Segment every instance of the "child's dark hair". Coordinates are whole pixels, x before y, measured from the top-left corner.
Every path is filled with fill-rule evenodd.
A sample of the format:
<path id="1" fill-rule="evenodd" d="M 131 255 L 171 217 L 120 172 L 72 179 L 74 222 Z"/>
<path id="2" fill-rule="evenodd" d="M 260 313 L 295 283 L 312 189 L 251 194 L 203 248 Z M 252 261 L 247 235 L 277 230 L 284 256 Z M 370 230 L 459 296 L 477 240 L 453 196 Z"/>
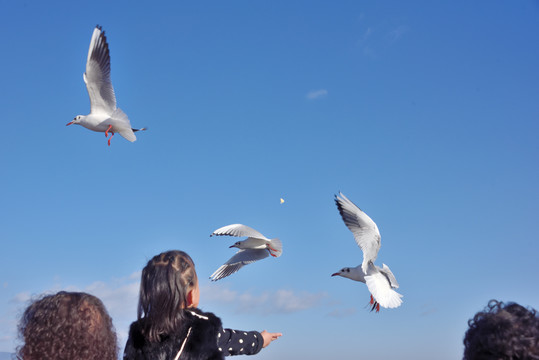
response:
<path id="1" fill-rule="evenodd" d="M 182 251 L 174 250 L 161 253 L 150 260 L 142 271 L 139 300 L 137 315 L 143 326 L 143 334 L 149 342 L 160 342 L 160 335 L 174 333 L 184 319 L 184 313 L 183 309 L 187 307 L 187 296 L 189 291 L 193 289 L 197 281 L 194 262 L 188 254 Z"/>

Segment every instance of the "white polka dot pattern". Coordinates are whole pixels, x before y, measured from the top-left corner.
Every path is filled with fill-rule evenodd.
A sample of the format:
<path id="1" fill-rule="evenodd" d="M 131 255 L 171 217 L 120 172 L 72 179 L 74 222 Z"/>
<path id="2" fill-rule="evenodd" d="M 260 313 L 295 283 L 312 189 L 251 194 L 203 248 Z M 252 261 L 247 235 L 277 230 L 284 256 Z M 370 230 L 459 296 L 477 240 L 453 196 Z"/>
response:
<path id="1" fill-rule="evenodd" d="M 258 332 L 254 331 L 248 332 L 237 330 L 227 329 L 223 329 L 223 332 L 219 331 L 217 338 L 218 347 L 220 352 L 225 356 L 240 355 L 240 354 L 247 355 L 252 355 L 258 353 L 262 348 L 263 344 Z M 251 343 L 251 347 L 245 347 L 245 343 Z"/>

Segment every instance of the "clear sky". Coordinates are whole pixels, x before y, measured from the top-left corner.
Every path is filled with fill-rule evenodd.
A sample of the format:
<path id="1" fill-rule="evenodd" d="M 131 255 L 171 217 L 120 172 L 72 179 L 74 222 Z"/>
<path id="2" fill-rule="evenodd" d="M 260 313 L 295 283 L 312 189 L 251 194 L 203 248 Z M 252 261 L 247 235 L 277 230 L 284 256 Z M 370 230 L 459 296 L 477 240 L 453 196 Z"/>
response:
<path id="1" fill-rule="evenodd" d="M 16 322 L 31 296 L 63 289 L 87 291 L 101 297 L 112 315 L 123 347 L 128 326 L 135 318 L 140 270 L 153 255 L 168 249 L 183 249 L 194 258 L 201 283 L 201 309 L 214 312 L 232 329 L 280 331 L 285 335 L 256 357 L 260 359 L 390 359 L 453 359 L 461 357 L 467 320 L 493 298 L 539 308 L 537 217 L 539 213 L 539 1 L 208 1 L 204 2 L 64 1 L 0 1 L 0 29 L 2 34 L 0 100 L 2 112 L 0 186 L 0 351 L 12 351 L 16 345 Z M 400 308 L 369 314 L 366 285 L 330 275 L 344 266 L 360 265 L 362 254 L 339 215 L 332 196 L 341 190 L 377 223 L 383 237 L 377 265 L 388 264 L 398 279 L 404 302 Z M 82 78 L 92 32 L 97 23 L 104 28 L 110 45 L 112 78 L 119 106 L 127 113 L 134 127 L 149 126 L 133 144 L 116 135 L 108 148 L 104 135 L 76 126 L 64 126 L 77 115 L 89 113 L 89 98 Z M 283 241 L 284 255 L 247 266 L 234 275 L 212 284 L 208 276 L 235 252 L 227 247 L 237 239 L 208 237 L 214 229 L 240 222 Z"/>

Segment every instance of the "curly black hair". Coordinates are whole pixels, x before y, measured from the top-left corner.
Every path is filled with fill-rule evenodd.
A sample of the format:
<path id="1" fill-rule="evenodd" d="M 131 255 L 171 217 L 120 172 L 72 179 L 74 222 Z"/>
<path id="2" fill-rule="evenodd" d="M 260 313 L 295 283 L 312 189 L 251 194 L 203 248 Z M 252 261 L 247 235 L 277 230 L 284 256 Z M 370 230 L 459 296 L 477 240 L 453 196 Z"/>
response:
<path id="1" fill-rule="evenodd" d="M 505 304 L 496 300 L 490 300 L 486 308 L 478 313 L 468 321 L 469 328 L 463 340 L 465 347 L 463 360 L 481 360 L 486 359 L 509 360 L 518 360 L 539 359 L 539 318 L 535 309 L 529 310 L 522 306 L 512 302 Z"/>
<path id="2" fill-rule="evenodd" d="M 56 294 L 43 296 L 30 304 L 26 309 L 20 321 L 18 329 L 20 338 L 24 345 L 17 348 L 17 360 L 69 360 L 73 359 L 84 360 L 117 360 L 118 354 L 117 337 L 110 317 L 103 303 L 95 296 L 85 293 L 62 291 Z"/>

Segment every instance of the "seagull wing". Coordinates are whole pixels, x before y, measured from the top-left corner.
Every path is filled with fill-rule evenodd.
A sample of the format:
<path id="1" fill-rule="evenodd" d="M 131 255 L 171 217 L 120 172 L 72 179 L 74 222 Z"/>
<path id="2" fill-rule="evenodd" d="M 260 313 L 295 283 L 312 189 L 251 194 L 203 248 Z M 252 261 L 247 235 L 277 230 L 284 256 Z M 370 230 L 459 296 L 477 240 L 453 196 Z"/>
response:
<path id="1" fill-rule="evenodd" d="M 270 241 L 270 240 L 256 230 L 255 230 L 248 226 L 240 224 L 231 224 L 233 225 L 228 225 L 220 228 L 214 231 L 210 236 L 216 235 L 217 236 L 221 236 L 225 235 L 239 237 L 251 237 L 265 240 Z"/>
<path id="2" fill-rule="evenodd" d="M 265 258 L 269 256 L 269 252 L 264 249 L 244 249 L 239 251 L 231 258 L 224 264 L 213 273 L 210 277 L 211 281 L 216 281 L 223 278 L 228 276 L 236 272 L 240 269 L 245 265 L 252 263 Z"/>
<path id="3" fill-rule="evenodd" d="M 399 285 L 394 275 L 390 269 L 386 264 L 383 264 L 383 265 L 382 269 L 379 269 L 382 274 L 386 277 L 392 288 L 399 288 Z"/>
<path id="4" fill-rule="evenodd" d="M 114 127 L 114 131 L 118 132 L 122 136 L 127 140 L 133 142 L 137 139 L 131 127 L 130 121 L 127 116 L 120 108 L 116 108 L 112 113 L 107 121 L 107 123 L 112 125 Z"/>
<path id="5" fill-rule="evenodd" d="M 368 262 L 374 262 L 376 258 L 381 245 L 381 237 L 377 226 L 369 216 L 341 193 L 339 193 L 340 197 L 336 195 L 335 197 L 335 201 L 342 218 L 345 224 L 353 234 L 356 242 L 363 252 L 363 257 L 362 270 L 367 273 Z"/>
<path id="6" fill-rule="evenodd" d="M 402 298 L 403 296 L 392 289 L 387 277 L 381 272 L 380 272 L 378 267 L 378 271 L 372 271 L 369 275 L 365 276 L 365 281 L 368 288 L 370 292 L 374 298 L 382 307 L 387 308 L 394 308 L 399 307 L 402 303 Z"/>
<path id="7" fill-rule="evenodd" d="M 110 56 L 108 44 L 105 35 L 100 26 L 97 26 L 94 30 L 89 49 L 85 73 L 83 77 L 86 84 L 90 99 L 91 109 L 91 113 L 100 113 L 112 114 L 116 107 L 116 99 L 110 77 Z"/>

